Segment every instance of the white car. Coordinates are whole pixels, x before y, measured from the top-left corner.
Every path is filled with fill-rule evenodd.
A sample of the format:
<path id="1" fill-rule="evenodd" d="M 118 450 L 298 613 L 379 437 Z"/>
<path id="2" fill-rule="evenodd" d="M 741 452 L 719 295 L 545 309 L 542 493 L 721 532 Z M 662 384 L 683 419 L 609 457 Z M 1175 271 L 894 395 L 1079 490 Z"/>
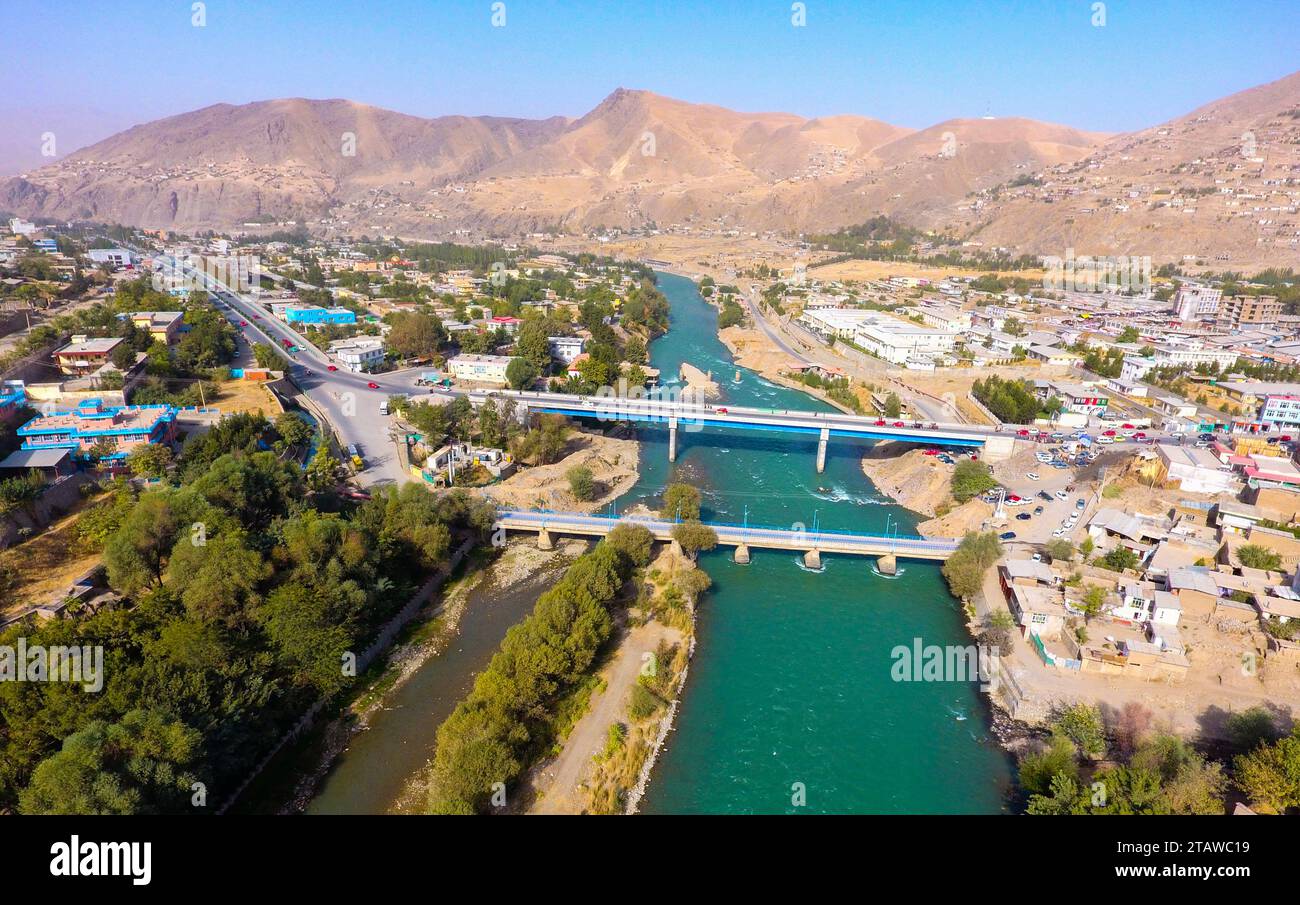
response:
<path id="1" fill-rule="evenodd" d="M 1037 473 L 1033 472 L 1029 472 L 1026 476 L 1029 480 L 1037 481 L 1041 478 Z"/>
<path id="2" fill-rule="evenodd" d="M 1062 537 L 1068 532 L 1064 527 L 1060 527 L 1053 531 L 1053 537 Z"/>
<path id="3" fill-rule="evenodd" d="M 1103 435 L 1096 438 L 1095 442 L 1100 444 L 1107 445 L 1114 443 L 1115 441 L 1113 437 Z"/>
<path id="4" fill-rule="evenodd" d="M 1068 494 L 1063 490 L 1057 490 L 1054 495 L 1056 499 L 1061 500 L 1065 500 L 1068 498 Z"/>

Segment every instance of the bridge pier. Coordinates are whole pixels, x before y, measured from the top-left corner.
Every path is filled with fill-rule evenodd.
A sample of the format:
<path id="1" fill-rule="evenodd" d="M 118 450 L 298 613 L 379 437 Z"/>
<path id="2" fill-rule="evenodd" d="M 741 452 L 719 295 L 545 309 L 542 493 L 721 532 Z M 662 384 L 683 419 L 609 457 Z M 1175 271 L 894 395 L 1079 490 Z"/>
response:
<path id="1" fill-rule="evenodd" d="M 805 567 L 809 569 L 818 570 L 822 569 L 822 564 L 819 550 L 815 548 L 806 553 L 803 559 Z"/>
<path id="2" fill-rule="evenodd" d="M 554 543 L 550 533 L 546 528 L 540 528 L 538 535 L 538 549 L 545 551 L 550 551 L 554 549 Z"/>
<path id="3" fill-rule="evenodd" d="M 877 558 L 877 571 L 884 575 L 892 576 L 897 574 L 897 563 L 896 556 L 892 554 L 888 554 Z"/>
<path id="4" fill-rule="evenodd" d="M 819 437 L 816 465 L 816 469 L 819 474 L 824 472 L 829 435 L 829 428 L 822 428 Z"/>
<path id="5" fill-rule="evenodd" d="M 1011 457 L 1016 452 L 1016 437 L 1009 435 L 991 435 L 986 438 L 982 453 L 983 457 L 986 461 L 993 462 L 1003 461 Z"/>
<path id="6" fill-rule="evenodd" d="M 738 564 L 748 564 L 751 560 L 750 551 L 748 545 L 741 543 L 736 547 L 734 552 L 733 561 Z"/>
<path id="7" fill-rule="evenodd" d="M 675 462 L 677 454 L 677 419 L 674 417 L 669 419 L 669 445 L 668 456 L 670 464 Z"/>

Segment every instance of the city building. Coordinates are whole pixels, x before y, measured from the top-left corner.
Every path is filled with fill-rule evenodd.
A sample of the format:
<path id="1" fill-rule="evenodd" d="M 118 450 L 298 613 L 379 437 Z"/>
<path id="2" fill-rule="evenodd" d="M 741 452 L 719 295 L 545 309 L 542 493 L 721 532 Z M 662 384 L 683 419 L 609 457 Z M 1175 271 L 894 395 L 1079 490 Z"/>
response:
<path id="1" fill-rule="evenodd" d="M 120 248 L 111 248 L 107 249 L 91 249 L 86 253 L 89 260 L 97 264 L 107 264 L 113 267 L 128 267 L 134 264 L 135 258 L 131 250 Z"/>
<path id="2" fill-rule="evenodd" d="M 1260 410 L 1259 420 L 1274 428 L 1300 428 L 1300 395 L 1288 394 L 1271 394 L 1266 396 Z"/>
<path id="3" fill-rule="evenodd" d="M 139 329 L 148 331 L 154 340 L 169 345 L 173 344 L 180 335 L 183 324 L 183 312 L 175 311 L 143 311 L 120 315 L 119 318 L 128 318 Z"/>
<path id="4" fill-rule="evenodd" d="M 355 337 L 335 341 L 330 343 L 328 350 L 344 367 L 355 372 L 369 371 L 384 360 L 385 356 L 382 340 L 371 337 Z"/>
<path id="5" fill-rule="evenodd" d="M 1109 396 L 1097 388 L 1075 383 L 1056 381 L 1038 381 L 1036 385 L 1036 395 L 1045 400 L 1055 397 L 1062 402 L 1065 411 L 1088 415 L 1106 413 L 1109 405 Z"/>
<path id="6" fill-rule="evenodd" d="M 572 363 L 576 357 L 585 351 L 586 341 L 583 337 L 573 337 L 558 336 L 547 338 L 551 356 L 566 365 Z"/>
<path id="7" fill-rule="evenodd" d="M 76 458 L 90 458 L 92 450 L 96 450 L 95 457 L 110 460 L 122 460 L 137 445 L 152 443 L 170 443 L 175 439 L 177 410 L 169 405 L 105 407 L 100 399 L 87 399 L 78 404 L 75 409 L 49 412 L 38 416 L 20 427 L 16 433 L 23 439 L 22 450 L 71 449 Z"/>
<path id="8" fill-rule="evenodd" d="M 455 379 L 470 382 L 495 384 L 504 386 L 507 382 L 506 371 L 514 356 L 480 355 L 460 355 L 448 361 L 448 368 Z"/>
<path id="9" fill-rule="evenodd" d="M 1216 455 L 1205 449 L 1188 446 L 1161 443 L 1155 446 L 1159 468 L 1156 477 L 1158 481 L 1179 481 L 1181 490 L 1189 492 L 1217 494 L 1236 489 L 1237 483 L 1231 469 L 1224 466 Z"/>
<path id="10" fill-rule="evenodd" d="M 72 342 L 55 351 L 54 356 L 61 371 L 66 375 L 84 375 L 93 372 L 109 362 L 114 349 L 124 341 L 120 338 L 106 338 L 88 339 L 83 336 L 74 336 Z"/>
<path id="11" fill-rule="evenodd" d="M 1221 290 L 1199 286 L 1184 285 L 1179 288 L 1173 300 L 1173 309 L 1176 317 L 1183 321 L 1196 321 L 1204 319 L 1214 319 L 1218 313 L 1222 294 Z"/>
<path id="12" fill-rule="evenodd" d="M 1221 300 L 1219 321 L 1230 330 L 1238 330 L 1244 326 L 1276 324 L 1283 313 L 1283 305 L 1276 296 L 1258 295 L 1236 295 Z"/>
<path id="13" fill-rule="evenodd" d="M 275 305 L 272 310 L 289 324 L 299 324 L 309 326 L 325 324 L 356 324 L 356 314 L 349 309 L 341 307 L 325 308 L 318 306 Z M 274 309 L 283 309 L 279 311 Z"/>
<path id="14" fill-rule="evenodd" d="M 863 323 L 853 334 L 854 341 L 869 352 L 892 363 L 903 364 L 911 357 L 931 357 L 953 351 L 957 334 L 950 331 L 938 330 L 891 318 Z"/>

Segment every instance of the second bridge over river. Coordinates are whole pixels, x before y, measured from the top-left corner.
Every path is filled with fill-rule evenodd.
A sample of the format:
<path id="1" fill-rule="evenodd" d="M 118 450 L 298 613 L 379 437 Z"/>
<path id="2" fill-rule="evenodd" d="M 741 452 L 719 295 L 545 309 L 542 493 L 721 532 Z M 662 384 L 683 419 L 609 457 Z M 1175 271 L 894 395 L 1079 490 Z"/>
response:
<path id="1" fill-rule="evenodd" d="M 818 438 L 817 471 L 824 471 L 827 445 L 832 436 L 905 441 L 934 446 L 980 448 L 985 458 L 994 461 L 1008 457 L 1015 450 L 1015 434 L 981 426 L 913 423 L 836 412 L 786 411 L 709 404 L 654 396 L 585 396 L 569 394 L 500 390 L 482 391 L 451 391 L 479 405 L 491 398 L 508 399 L 527 410 L 600 420 L 666 424 L 669 431 L 669 460 L 676 460 L 678 431 L 697 432 L 707 427 L 771 431 Z"/>
<path id="2" fill-rule="evenodd" d="M 893 574 L 896 558 L 946 561 L 958 547 L 957 541 L 862 534 L 852 532 L 791 530 L 711 522 L 706 524 L 716 532 L 720 545 L 736 547 L 735 561 L 748 563 L 750 547 L 802 551 L 807 567 L 819 569 L 822 552 L 877 557 L 881 573 Z M 493 527 L 510 531 L 530 531 L 538 533 L 540 547 L 550 549 L 553 533 L 603 537 L 620 524 L 639 525 L 649 530 L 657 541 L 672 541 L 672 530 L 680 523 L 670 519 L 636 516 L 615 517 L 574 513 L 501 509 Z"/>

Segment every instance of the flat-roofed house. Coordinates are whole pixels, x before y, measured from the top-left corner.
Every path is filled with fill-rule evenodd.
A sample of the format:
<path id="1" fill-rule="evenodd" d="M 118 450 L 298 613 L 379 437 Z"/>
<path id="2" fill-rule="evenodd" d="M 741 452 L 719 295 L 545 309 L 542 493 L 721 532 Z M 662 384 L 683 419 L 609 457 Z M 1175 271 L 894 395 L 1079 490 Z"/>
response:
<path id="1" fill-rule="evenodd" d="M 66 375 L 81 376 L 94 372 L 109 362 L 114 349 L 124 341 L 115 337 L 90 339 L 83 337 L 74 337 L 74 341 L 55 351 L 54 356 L 61 371 Z"/>
<path id="2" fill-rule="evenodd" d="M 105 407 L 100 399 L 87 399 L 79 403 L 75 409 L 44 413 L 24 424 L 17 432 L 24 450 L 70 449 L 76 458 L 96 458 L 102 460 L 122 460 L 137 445 L 153 443 L 172 443 L 176 437 L 176 409 L 169 405 L 153 405 Z"/>

